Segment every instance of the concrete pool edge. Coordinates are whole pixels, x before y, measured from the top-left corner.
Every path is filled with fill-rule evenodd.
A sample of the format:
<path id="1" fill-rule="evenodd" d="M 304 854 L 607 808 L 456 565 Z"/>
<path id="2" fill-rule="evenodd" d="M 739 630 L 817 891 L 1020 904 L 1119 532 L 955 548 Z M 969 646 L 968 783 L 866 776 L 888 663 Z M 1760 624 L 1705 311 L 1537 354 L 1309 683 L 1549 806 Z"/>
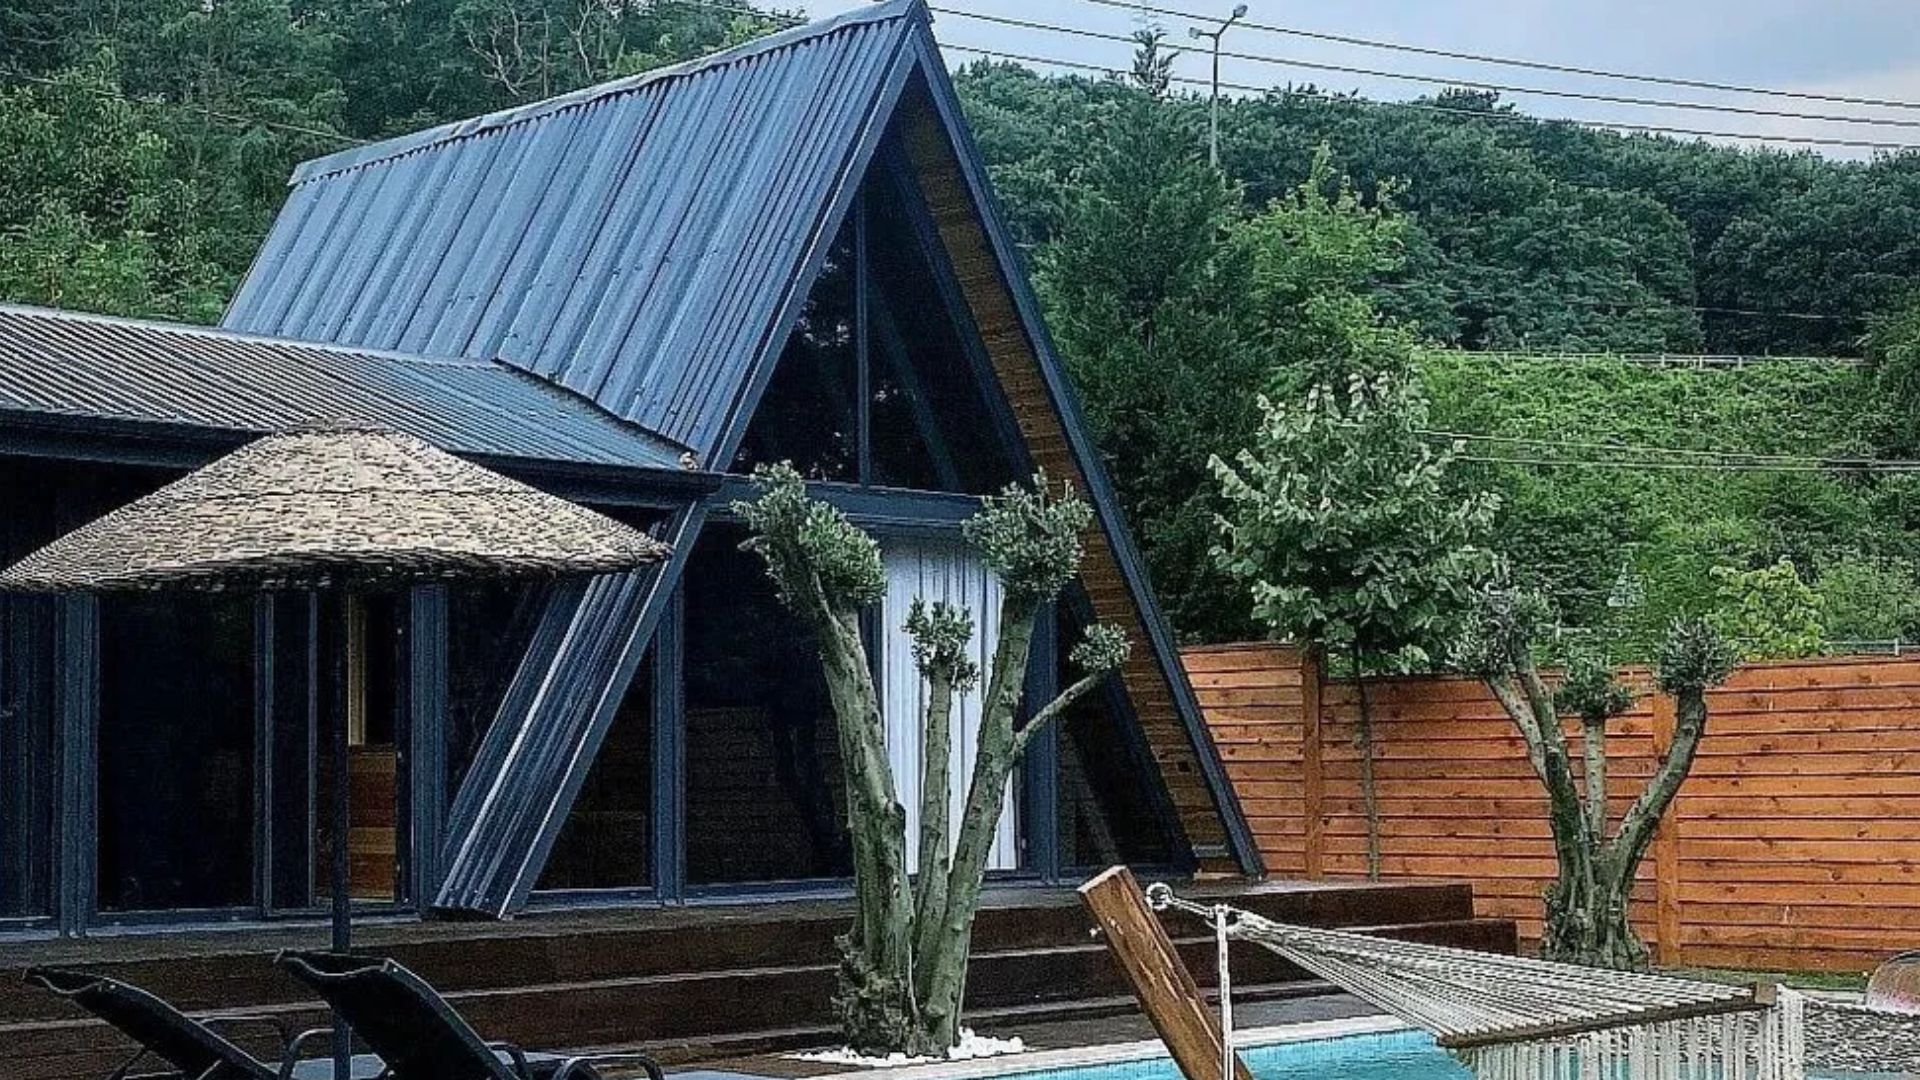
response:
<path id="1" fill-rule="evenodd" d="M 1166 1057 L 1168 1051 L 1158 1038 L 1130 1042 L 1026 1052 L 952 1062 L 939 1062 L 878 1068 L 859 1068 L 816 1077 L 812 1080 L 971 1080 L 1096 1066 Z M 1410 1026 L 1390 1016 L 1377 1015 L 1339 1019 L 1310 1021 L 1246 1029 L 1236 1032 L 1235 1046 L 1245 1048 L 1410 1030 Z"/>

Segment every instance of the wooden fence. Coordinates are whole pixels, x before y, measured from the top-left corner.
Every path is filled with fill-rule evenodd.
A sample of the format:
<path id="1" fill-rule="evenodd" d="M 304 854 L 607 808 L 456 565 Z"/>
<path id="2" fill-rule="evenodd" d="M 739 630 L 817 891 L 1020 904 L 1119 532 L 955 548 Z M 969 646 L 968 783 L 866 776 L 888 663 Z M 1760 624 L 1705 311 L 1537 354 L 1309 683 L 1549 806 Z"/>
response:
<path id="1" fill-rule="evenodd" d="M 1920 947 L 1920 659 L 1848 658 L 1745 665 L 1710 696 L 1710 724 L 1693 770 L 1641 870 L 1632 915 L 1663 963 L 1765 970 L 1861 970 L 1901 949 Z M 1554 872 L 1544 797 L 1509 718 L 1479 681 L 1452 676 L 1371 679 L 1383 877 L 1470 879 L 1483 915 L 1514 918 L 1527 939 L 1539 938 L 1542 890 Z M 1356 735 L 1357 698 L 1350 682 L 1324 680 L 1298 649 L 1260 643 L 1188 649 L 1185 659 L 1216 742 L 1271 875 L 1279 877 L 1360 877 L 1366 873 L 1366 830 Z M 1672 727 L 1671 700 L 1647 694 L 1610 729 L 1609 798 L 1617 817 L 1650 775 Z"/>

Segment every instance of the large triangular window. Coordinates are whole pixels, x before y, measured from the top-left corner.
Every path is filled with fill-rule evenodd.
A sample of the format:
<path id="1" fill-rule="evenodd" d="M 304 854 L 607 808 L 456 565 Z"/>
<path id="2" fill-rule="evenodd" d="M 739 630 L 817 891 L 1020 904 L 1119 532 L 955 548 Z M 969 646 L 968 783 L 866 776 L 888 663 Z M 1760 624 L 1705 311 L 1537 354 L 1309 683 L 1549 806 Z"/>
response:
<path id="1" fill-rule="evenodd" d="M 731 468 L 742 473 L 761 463 L 788 460 L 811 479 L 920 490 L 985 494 L 996 490 L 1016 476 L 1011 420 L 938 248 L 924 203 L 906 173 L 882 156 L 859 193 L 777 363 Z"/>

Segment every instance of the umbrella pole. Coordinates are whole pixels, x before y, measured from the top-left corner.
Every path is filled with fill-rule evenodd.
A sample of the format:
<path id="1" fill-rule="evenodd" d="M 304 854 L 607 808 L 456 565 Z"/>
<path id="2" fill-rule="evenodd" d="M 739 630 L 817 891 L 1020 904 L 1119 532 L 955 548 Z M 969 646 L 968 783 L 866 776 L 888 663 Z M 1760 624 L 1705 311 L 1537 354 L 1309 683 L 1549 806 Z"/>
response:
<path id="1" fill-rule="evenodd" d="M 331 951 L 343 953 L 351 949 L 351 912 L 349 838 L 351 829 L 350 780 L 351 761 L 350 744 L 353 731 L 364 724 L 365 692 L 365 627 L 364 600 L 356 591 L 349 591 L 344 594 L 334 645 L 335 708 L 330 727 L 333 772 L 331 870 Z M 336 1013 L 333 1019 L 334 1031 L 333 1077 L 351 1077 L 352 1035 L 344 1019 Z"/>

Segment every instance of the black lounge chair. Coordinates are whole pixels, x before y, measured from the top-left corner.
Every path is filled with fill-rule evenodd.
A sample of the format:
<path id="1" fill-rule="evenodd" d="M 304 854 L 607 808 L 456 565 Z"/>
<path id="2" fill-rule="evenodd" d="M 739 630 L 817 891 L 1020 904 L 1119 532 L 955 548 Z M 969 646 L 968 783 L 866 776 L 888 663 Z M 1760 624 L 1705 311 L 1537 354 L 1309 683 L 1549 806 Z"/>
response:
<path id="1" fill-rule="evenodd" d="M 27 970 L 24 980 L 64 997 L 134 1040 L 141 1049 L 108 1075 L 107 1080 L 271 1080 L 331 1076 L 331 1063 L 321 1059 L 300 1060 L 301 1049 L 332 1035 L 329 1029 L 310 1030 L 293 1037 L 279 1018 L 241 1013 L 194 1019 L 152 993 L 122 981 L 94 973 L 37 967 Z M 243 1025 L 269 1029 L 279 1038 L 282 1059 L 278 1065 L 267 1064 L 240 1047 L 219 1030 Z M 372 1077 L 377 1071 L 370 1062 L 357 1061 L 353 1074 Z M 132 1071 L 150 1058 L 156 1059 L 154 1071 Z"/>
<path id="2" fill-rule="evenodd" d="M 599 1067 L 616 1065 L 642 1068 L 651 1080 L 664 1080 L 661 1068 L 651 1057 L 633 1052 L 568 1056 L 530 1053 L 510 1043 L 485 1041 L 431 985 L 394 960 L 337 953 L 283 951 L 275 958 L 276 965 L 317 992 L 365 1044 L 386 1063 L 389 1080 L 601 1080 Z"/>

